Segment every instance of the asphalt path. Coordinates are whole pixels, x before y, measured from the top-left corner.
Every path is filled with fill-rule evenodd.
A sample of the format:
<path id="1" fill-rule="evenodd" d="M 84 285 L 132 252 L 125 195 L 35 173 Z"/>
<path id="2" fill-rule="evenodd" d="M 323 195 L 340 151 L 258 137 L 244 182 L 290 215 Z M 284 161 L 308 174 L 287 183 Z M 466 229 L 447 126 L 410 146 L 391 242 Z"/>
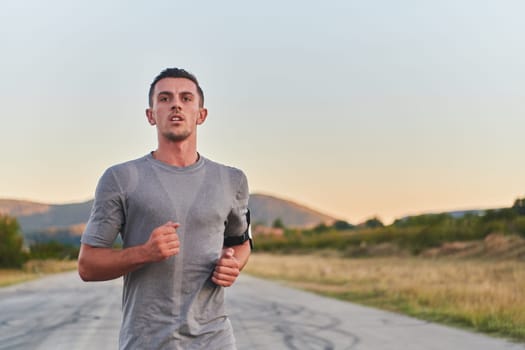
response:
<path id="1" fill-rule="evenodd" d="M 415 350 L 495 350 L 500 349 L 525 350 L 525 344 L 520 344 L 418 320 L 400 315 L 327 298 L 285 287 L 279 284 L 243 275 L 235 285 L 227 290 L 227 303 L 239 350 L 258 349 L 296 349 Z M 116 349 L 120 322 L 121 280 L 92 283 L 85 283 L 73 272 L 50 276 L 26 283 L 0 289 L 0 350 L 13 349 L 59 350 Z"/>

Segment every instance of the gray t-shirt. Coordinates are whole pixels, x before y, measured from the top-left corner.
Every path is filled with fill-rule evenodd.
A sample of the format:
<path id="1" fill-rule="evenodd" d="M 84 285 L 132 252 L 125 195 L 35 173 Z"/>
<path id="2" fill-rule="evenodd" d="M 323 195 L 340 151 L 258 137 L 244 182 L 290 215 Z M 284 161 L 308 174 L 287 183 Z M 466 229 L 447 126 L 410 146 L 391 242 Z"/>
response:
<path id="1" fill-rule="evenodd" d="M 236 349 L 232 328 L 224 309 L 224 290 L 212 282 L 210 278 L 223 248 L 224 238 L 228 236 L 241 236 L 247 229 L 247 208 L 249 193 L 246 177 L 242 171 L 213 162 L 201 156 L 195 164 L 182 168 L 171 166 L 156 160 L 149 154 L 141 158 L 111 167 L 104 173 L 99 181 L 91 214 L 80 242 L 95 247 L 111 247 L 120 232 L 124 248 L 142 244 L 147 241 L 153 229 L 169 221 L 177 222 L 181 224 L 177 231 L 181 244 L 179 254 L 161 262 L 147 264 L 124 276 L 123 305 L 123 318 L 119 341 L 121 349 Z"/>

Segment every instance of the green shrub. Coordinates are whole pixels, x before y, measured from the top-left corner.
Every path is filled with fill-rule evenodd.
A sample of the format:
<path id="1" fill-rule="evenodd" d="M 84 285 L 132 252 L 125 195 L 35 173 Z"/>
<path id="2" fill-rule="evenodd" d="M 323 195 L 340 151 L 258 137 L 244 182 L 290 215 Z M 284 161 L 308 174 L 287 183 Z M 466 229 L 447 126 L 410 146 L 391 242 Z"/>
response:
<path id="1" fill-rule="evenodd" d="M 18 222 L 15 218 L 5 215 L 0 215 L 0 267 L 20 268 L 27 259 L 27 255 L 23 251 L 23 237 L 20 232 L 20 228 Z"/>

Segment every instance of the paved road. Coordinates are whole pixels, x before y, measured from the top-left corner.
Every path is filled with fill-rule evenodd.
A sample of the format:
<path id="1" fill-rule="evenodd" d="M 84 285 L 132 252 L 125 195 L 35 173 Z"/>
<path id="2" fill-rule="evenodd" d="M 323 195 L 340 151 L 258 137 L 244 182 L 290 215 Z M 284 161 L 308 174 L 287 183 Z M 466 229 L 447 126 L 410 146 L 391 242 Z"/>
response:
<path id="1" fill-rule="evenodd" d="M 502 349 L 525 350 L 525 344 L 515 344 L 502 340 L 429 323 L 398 315 L 317 296 L 312 294 L 286 288 L 278 284 L 243 275 L 234 287 L 227 290 L 228 305 L 238 344 L 239 350 L 258 349 L 293 349 L 414 350 L 497 350 Z M 121 282 L 82 283 L 74 272 L 47 277 L 20 285 L 0 289 L 0 349 L 73 350 L 95 349 L 99 350 L 116 349 L 120 315 Z"/>

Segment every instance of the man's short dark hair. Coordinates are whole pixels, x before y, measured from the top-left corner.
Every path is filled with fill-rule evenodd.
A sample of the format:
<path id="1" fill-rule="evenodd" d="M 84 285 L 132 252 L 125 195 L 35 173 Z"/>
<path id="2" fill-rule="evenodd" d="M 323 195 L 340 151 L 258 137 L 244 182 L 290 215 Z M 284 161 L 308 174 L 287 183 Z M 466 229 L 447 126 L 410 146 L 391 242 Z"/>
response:
<path id="1" fill-rule="evenodd" d="M 204 95 L 203 91 L 200 86 L 196 77 L 191 73 L 183 69 L 177 68 L 167 68 L 160 73 L 153 81 L 150 86 L 149 93 L 149 106 L 152 107 L 153 103 L 153 98 L 154 90 L 156 83 L 162 79 L 167 78 L 184 78 L 190 80 L 195 83 L 200 99 L 199 104 L 202 108 L 204 104 Z"/>

